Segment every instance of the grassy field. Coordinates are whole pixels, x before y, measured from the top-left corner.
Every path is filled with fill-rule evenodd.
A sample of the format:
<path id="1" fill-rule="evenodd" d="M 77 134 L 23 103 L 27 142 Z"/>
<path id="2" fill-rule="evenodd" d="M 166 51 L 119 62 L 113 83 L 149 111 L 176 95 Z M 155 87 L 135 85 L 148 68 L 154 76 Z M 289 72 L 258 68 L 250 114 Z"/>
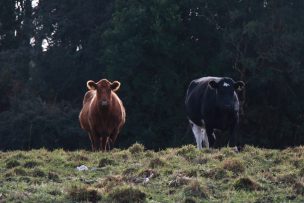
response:
<path id="1" fill-rule="evenodd" d="M 189 203 L 196 202 L 304 202 L 304 146 L 282 150 L 274 150 L 262 149 L 246 146 L 241 153 L 235 153 L 232 149 L 226 148 L 219 150 L 197 150 L 195 146 L 189 145 L 179 148 L 171 148 L 157 152 L 146 150 L 139 144 L 135 144 L 128 149 L 124 150 L 115 149 L 108 153 L 81 151 L 67 151 L 61 150 L 48 151 L 44 149 L 27 151 L 0 152 L 0 202 L 151 202 L 185 202 Z M 82 165 L 88 166 L 88 170 L 79 171 L 75 168 Z"/>

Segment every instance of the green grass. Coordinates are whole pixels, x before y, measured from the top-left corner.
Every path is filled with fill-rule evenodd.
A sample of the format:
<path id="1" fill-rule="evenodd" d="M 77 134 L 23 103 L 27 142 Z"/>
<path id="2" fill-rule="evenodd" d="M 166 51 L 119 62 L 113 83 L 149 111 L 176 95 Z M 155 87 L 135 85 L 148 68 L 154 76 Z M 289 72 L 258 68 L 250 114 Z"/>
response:
<path id="1" fill-rule="evenodd" d="M 304 202 L 304 147 L 289 148 L 284 150 L 273 150 L 256 148 L 247 145 L 241 153 L 235 153 L 231 148 L 197 150 L 195 146 L 189 145 L 178 148 L 170 148 L 157 152 L 147 150 L 140 144 L 136 144 L 125 150 L 114 149 L 110 152 L 68 151 L 60 150 L 48 151 L 44 149 L 28 151 L 22 151 L 0 152 L 0 202 L 146 202 L 150 203 L 163 202 L 270 202 Z M 77 171 L 76 166 L 85 165 L 90 169 L 87 171 Z"/>

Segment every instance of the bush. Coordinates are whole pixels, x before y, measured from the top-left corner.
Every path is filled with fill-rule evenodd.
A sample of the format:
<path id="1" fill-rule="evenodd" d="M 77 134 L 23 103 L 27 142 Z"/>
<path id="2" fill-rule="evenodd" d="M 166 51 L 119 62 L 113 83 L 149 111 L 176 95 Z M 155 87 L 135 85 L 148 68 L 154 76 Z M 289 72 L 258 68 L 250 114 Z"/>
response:
<path id="1" fill-rule="evenodd" d="M 43 147 L 48 149 L 61 148 L 70 149 L 85 148 L 89 148 L 89 139 L 81 129 L 78 122 L 79 109 L 75 109 L 67 103 L 63 102 L 55 104 L 46 103 L 38 97 L 27 92 L 25 92 L 11 99 L 11 108 L 7 111 L 0 113 L 0 149 L 7 150 L 41 148 Z"/>

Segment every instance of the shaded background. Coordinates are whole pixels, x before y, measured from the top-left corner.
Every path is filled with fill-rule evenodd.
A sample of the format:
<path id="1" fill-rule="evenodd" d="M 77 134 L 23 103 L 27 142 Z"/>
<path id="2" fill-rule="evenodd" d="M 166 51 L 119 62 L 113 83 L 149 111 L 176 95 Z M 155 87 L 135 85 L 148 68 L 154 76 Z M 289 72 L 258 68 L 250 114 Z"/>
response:
<path id="1" fill-rule="evenodd" d="M 26 149 L 39 148 L 90 149 L 89 138 L 79 127 L 78 114 L 81 108 L 83 96 L 86 91 L 86 81 L 90 79 L 97 81 L 102 78 L 121 81 L 122 86 L 118 93 L 125 105 L 127 113 L 127 121 L 115 146 L 124 148 L 137 141 L 152 149 L 161 149 L 167 147 L 173 147 L 195 142 L 186 118 L 184 108 L 184 96 L 188 85 L 192 79 L 208 75 L 227 76 L 246 82 L 246 90 L 240 93 L 243 109 L 240 126 L 240 133 L 245 143 L 263 147 L 280 148 L 303 144 L 304 140 L 304 90 L 304 66 L 303 62 L 304 44 L 304 0 L 232 0 L 228 2 L 224 0 L 155 0 L 151 1 L 133 0 L 38 0 L 0 0 L 0 150 Z"/>

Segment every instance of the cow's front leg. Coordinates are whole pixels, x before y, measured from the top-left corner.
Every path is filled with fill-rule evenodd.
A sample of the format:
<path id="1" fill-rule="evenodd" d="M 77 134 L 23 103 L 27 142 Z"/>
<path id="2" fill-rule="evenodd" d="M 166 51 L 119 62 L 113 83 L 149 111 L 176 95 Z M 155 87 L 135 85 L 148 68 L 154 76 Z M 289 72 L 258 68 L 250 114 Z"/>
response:
<path id="1" fill-rule="evenodd" d="M 115 142 L 117 138 L 119 133 L 119 129 L 117 128 L 115 128 L 111 134 L 108 140 L 108 142 L 109 148 L 113 147 L 113 145 Z"/>
<path id="2" fill-rule="evenodd" d="M 109 134 L 109 133 L 105 131 L 101 133 L 100 136 L 100 142 L 99 140 L 100 144 L 100 150 L 104 151 L 108 150 L 106 148 L 107 146 Z"/>
<path id="3" fill-rule="evenodd" d="M 89 133 L 89 136 L 91 141 L 91 145 L 92 151 L 96 151 L 99 150 L 99 140 L 97 136 L 95 136 L 97 135 L 93 133 Z"/>
<path id="4" fill-rule="evenodd" d="M 229 147 L 233 147 L 233 149 L 237 152 L 238 152 L 238 148 L 240 143 L 239 142 L 238 129 L 238 117 L 239 116 L 235 115 L 235 121 L 231 127 L 230 131 L 229 134 L 230 132 L 229 143 Z"/>
<path id="5" fill-rule="evenodd" d="M 230 131 L 229 143 L 229 147 L 232 147 L 237 153 L 238 151 L 238 138 L 237 127 L 235 126 L 231 128 Z"/>

